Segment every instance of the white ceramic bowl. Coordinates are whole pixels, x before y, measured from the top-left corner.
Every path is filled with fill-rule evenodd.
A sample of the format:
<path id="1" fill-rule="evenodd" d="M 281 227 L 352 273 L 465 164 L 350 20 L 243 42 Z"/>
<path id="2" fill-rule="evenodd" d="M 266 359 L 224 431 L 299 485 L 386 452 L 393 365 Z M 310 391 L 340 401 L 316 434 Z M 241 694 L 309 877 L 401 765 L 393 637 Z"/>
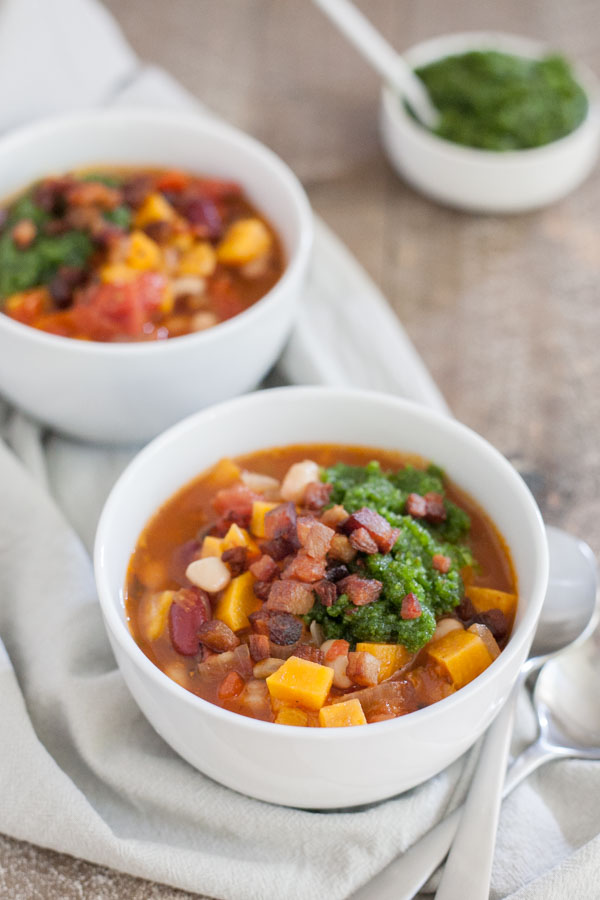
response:
<path id="1" fill-rule="evenodd" d="M 125 681 L 144 714 L 157 731 L 182 757 L 217 781 L 256 798 L 280 804 L 310 808 L 342 807 L 376 801 L 415 786 L 438 772 L 464 752 L 490 723 L 507 696 L 529 649 L 546 589 L 548 565 L 545 531 L 536 504 L 520 476 L 494 448 L 465 426 L 410 402 L 375 393 L 321 388 L 285 388 L 248 395 L 196 414 L 158 438 L 137 456 L 113 488 L 99 523 L 95 549 L 95 569 L 100 602 L 109 638 Z M 401 718 L 358 728 L 301 729 L 252 720 L 212 705 L 171 681 L 144 654 L 132 638 L 125 619 L 123 590 L 128 562 L 140 532 L 156 509 L 174 492 L 221 457 L 274 446 L 307 442 L 333 442 L 396 449 L 420 454 L 443 466 L 451 479 L 484 506 L 509 544 L 518 579 L 520 599 L 513 635 L 498 659 L 476 680 L 445 700 Z"/>
<path id="2" fill-rule="evenodd" d="M 597 80 L 589 70 L 581 66 L 574 66 L 574 75 L 588 95 L 589 106 L 586 118 L 572 133 L 545 146 L 517 151 L 497 152 L 462 146 L 440 138 L 425 129 L 407 113 L 404 105 L 388 87 L 382 89 L 380 127 L 384 148 L 391 162 L 403 178 L 424 194 L 444 204 L 474 212 L 515 213 L 545 206 L 563 197 L 580 184 L 590 173 L 597 159 L 600 145 L 600 89 Z M 538 58 L 550 52 L 551 48 L 530 39 L 499 33 L 475 32 L 439 36 L 414 46 L 403 55 L 414 69 L 444 57 L 461 54 L 471 50 L 495 50 L 525 57 Z"/>
<path id="3" fill-rule="evenodd" d="M 0 315 L 0 389 L 8 399 L 39 420 L 69 434 L 91 440 L 124 443 L 144 441 L 196 410 L 254 387 L 275 361 L 289 332 L 306 271 L 312 239 L 312 216 L 304 191 L 288 167 L 266 147 L 228 125 L 190 114 L 158 110 L 114 110 L 82 113 L 45 121 L 0 139 L 0 199 L 19 191 L 41 177 L 79 167 L 107 164 L 166 166 L 238 181 L 261 212 L 270 220 L 282 240 L 287 261 L 283 276 L 270 292 L 241 315 L 204 332 L 158 342 L 113 344 L 85 342 L 47 334 Z"/>

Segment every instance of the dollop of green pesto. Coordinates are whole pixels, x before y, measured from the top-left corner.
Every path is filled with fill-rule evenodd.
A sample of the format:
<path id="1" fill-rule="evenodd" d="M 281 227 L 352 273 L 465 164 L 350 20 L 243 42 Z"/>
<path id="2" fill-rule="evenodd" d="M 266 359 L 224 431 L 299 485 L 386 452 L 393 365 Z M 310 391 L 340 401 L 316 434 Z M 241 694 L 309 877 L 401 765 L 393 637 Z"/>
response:
<path id="1" fill-rule="evenodd" d="M 434 133 L 452 142 L 491 151 L 506 151 L 539 147 L 568 135 L 581 123 L 587 114 L 588 102 L 586 94 L 574 77 L 569 63 L 561 55 L 550 55 L 540 59 L 533 59 L 492 51 L 472 51 L 461 55 L 449 56 L 417 69 L 416 73 L 425 84 L 433 102 L 441 114 L 441 121 Z"/>
<path id="2" fill-rule="evenodd" d="M 322 627 L 326 638 L 344 638 L 353 646 L 360 641 L 368 641 L 403 644 L 409 651 L 416 652 L 431 639 L 438 617 L 449 612 L 460 603 L 465 590 L 459 569 L 474 562 L 466 543 L 470 522 L 467 513 L 445 497 L 444 473 L 435 465 L 424 469 L 407 466 L 395 472 L 383 472 L 379 463 L 374 461 L 363 467 L 338 464 L 323 472 L 323 480 L 333 485 L 331 504 L 341 504 L 350 514 L 365 506 L 375 510 L 400 532 L 392 550 L 385 554 L 359 555 L 350 567 L 357 575 L 382 581 L 383 587 L 379 600 L 357 608 L 344 593 L 331 607 L 324 607 L 318 599 L 306 619 L 307 623 L 317 621 Z M 408 495 L 414 492 L 423 496 L 431 491 L 442 495 L 446 512 L 445 523 L 432 524 L 405 514 Z M 402 600 L 412 592 L 421 604 L 421 616 L 406 620 L 401 617 Z M 433 565 L 434 555 L 448 556 L 451 561 L 449 572 L 442 574 Z"/>

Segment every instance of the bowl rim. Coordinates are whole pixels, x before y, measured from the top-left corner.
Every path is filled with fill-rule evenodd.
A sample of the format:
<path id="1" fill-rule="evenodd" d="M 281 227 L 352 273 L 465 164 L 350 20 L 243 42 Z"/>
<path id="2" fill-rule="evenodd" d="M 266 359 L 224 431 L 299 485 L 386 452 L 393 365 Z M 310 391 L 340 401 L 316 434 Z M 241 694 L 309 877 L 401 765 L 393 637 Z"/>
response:
<path id="1" fill-rule="evenodd" d="M 0 312 L 0 329 L 42 347 L 81 356 L 143 357 L 149 355 L 175 353 L 197 343 L 199 352 L 207 344 L 245 328 L 251 319 L 266 314 L 278 301 L 290 282 L 301 275 L 309 259 L 313 243 L 313 215 L 307 195 L 299 180 L 292 170 L 273 150 L 236 127 L 213 117 L 203 117 L 195 112 L 156 108 L 124 107 L 112 109 L 90 109 L 47 117 L 13 131 L 0 139 L 0 157 L 5 153 L 17 153 L 22 145 L 37 141 L 42 143 L 45 135 L 61 129 L 106 121 L 135 125 L 139 123 L 159 127 L 175 124 L 196 130 L 198 134 L 210 134 L 228 141 L 239 148 L 243 156 L 252 156 L 271 168 L 284 186 L 298 219 L 298 239 L 287 260 L 282 275 L 270 290 L 249 307 L 233 317 L 206 330 L 159 341 L 137 342 L 133 341 L 113 342 L 85 341 L 45 332 L 15 320 Z"/>
<path id="2" fill-rule="evenodd" d="M 513 632 L 506 647 L 488 669 L 460 690 L 438 702 L 405 716 L 369 725 L 367 729 L 352 729 L 353 739 L 363 739 L 385 729 L 398 729 L 400 734 L 414 723 L 423 722 L 438 714 L 441 702 L 445 710 L 468 702 L 471 696 L 484 690 L 490 679 L 499 677 L 520 651 L 531 643 L 545 594 L 549 570 L 548 549 L 543 521 L 535 500 L 522 478 L 504 456 L 484 438 L 468 427 L 449 416 L 406 399 L 374 391 L 346 388 L 291 386 L 258 391 L 217 404 L 195 413 L 168 429 L 143 448 L 128 465 L 113 487 L 103 508 L 97 528 L 93 555 L 95 576 L 100 606 L 108 633 L 116 641 L 131 663 L 155 684 L 202 714 L 247 730 L 276 734 L 284 739 L 294 740 L 298 738 L 297 729 L 250 718 L 222 708 L 194 694 L 171 679 L 146 656 L 135 640 L 124 619 L 117 610 L 119 600 L 115 602 L 107 574 L 105 563 L 107 539 L 110 535 L 114 508 L 118 507 L 120 496 L 137 477 L 137 470 L 153 457 L 161 455 L 192 432 L 205 420 L 214 420 L 217 415 L 234 416 L 239 407 L 248 407 L 269 402 L 271 396 L 286 394 L 289 398 L 327 396 L 332 404 L 340 400 L 367 401 L 378 404 L 382 410 L 393 414 L 401 411 L 418 418 L 446 433 L 453 433 L 483 452 L 512 486 L 521 503 L 521 512 L 527 516 L 538 558 L 531 600 L 521 621 Z M 299 730 L 304 732 L 300 737 L 307 740 L 345 740 L 345 728 L 311 728 Z"/>
<path id="3" fill-rule="evenodd" d="M 407 133 L 422 146 L 446 155 L 449 160 L 474 163 L 484 167 L 503 166 L 517 168 L 569 149 L 570 145 L 578 142 L 582 134 L 590 129 L 600 132 L 600 80 L 590 68 L 581 63 L 573 61 L 565 55 L 571 66 L 575 79 L 586 94 L 588 105 L 584 118 L 570 133 L 538 147 L 502 151 L 473 147 L 456 143 L 431 132 L 409 115 L 393 90 L 384 83 L 381 89 L 381 104 L 385 117 Z M 474 49 L 499 50 L 508 54 L 535 57 L 558 52 L 547 42 L 503 31 L 479 30 L 445 33 L 424 40 L 412 45 L 402 53 L 409 65 L 414 66 L 414 56 L 431 48 L 438 48 L 438 52 L 431 54 L 431 61 L 459 55 Z"/>

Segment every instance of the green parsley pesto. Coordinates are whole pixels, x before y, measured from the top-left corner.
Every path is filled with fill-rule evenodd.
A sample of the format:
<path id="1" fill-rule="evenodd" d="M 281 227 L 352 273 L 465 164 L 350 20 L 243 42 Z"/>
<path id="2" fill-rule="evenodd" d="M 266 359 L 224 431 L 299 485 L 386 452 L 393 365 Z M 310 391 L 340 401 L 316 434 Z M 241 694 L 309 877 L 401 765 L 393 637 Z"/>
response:
<path id="1" fill-rule="evenodd" d="M 540 147 L 570 134 L 585 118 L 588 107 L 587 95 L 574 77 L 569 63 L 560 55 L 550 55 L 540 59 L 533 59 L 492 51 L 472 51 L 461 55 L 449 56 L 417 69 L 416 73 L 426 85 L 433 102 L 441 114 L 441 121 L 435 133 L 451 142 L 491 151 L 506 151 Z"/>
<path id="2" fill-rule="evenodd" d="M 424 470 L 407 466 L 395 472 L 384 472 L 377 461 L 363 467 L 338 464 L 324 471 L 323 480 L 333 485 L 331 504 L 341 504 L 350 514 L 366 506 L 375 510 L 400 532 L 391 552 L 358 557 L 350 566 L 354 573 L 382 581 L 383 589 L 378 600 L 365 606 L 355 607 L 344 593 L 328 608 L 318 601 L 306 618 L 307 623 L 317 621 L 322 627 L 326 638 L 344 638 L 353 646 L 360 641 L 400 643 L 413 653 L 424 646 L 432 637 L 438 617 L 449 612 L 460 603 L 464 590 L 460 569 L 474 562 L 465 541 L 471 523 L 467 513 L 445 497 L 443 472 L 433 465 Z M 410 494 L 426 495 L 432 491 L 444 497 L 445 522 L 432 524 L 406 514 L 406 503 Z M 421 605 L 421 616 L 404 620 L 400 615 L 403 598 L 412 592 Z M 449 572 L 442 573 L 432 564 L 435 555 L 447 556 L 450 560 Z"/>

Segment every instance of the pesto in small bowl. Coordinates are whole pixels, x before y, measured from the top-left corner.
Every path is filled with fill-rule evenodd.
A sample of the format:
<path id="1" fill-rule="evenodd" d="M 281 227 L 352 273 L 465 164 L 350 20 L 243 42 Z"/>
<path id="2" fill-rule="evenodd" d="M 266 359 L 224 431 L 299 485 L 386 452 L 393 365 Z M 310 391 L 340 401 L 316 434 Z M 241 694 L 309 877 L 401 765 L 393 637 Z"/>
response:
<path id="1" fill-rule="evenodd" d="M 587 94 L 574 78 L 570 64 L 560 55 L 547 55 L 538 60 L 492 50 L 474 50 L 458 55 L 450 55 L 416 69 L 416 73 L 424 83 L 441 115 L 441 121 L 434 133 L 450 142 L 491 151 L 508 151 L 540 147 L 564 137 L 574 131 L 586 117 L 588 106 Z"/>

